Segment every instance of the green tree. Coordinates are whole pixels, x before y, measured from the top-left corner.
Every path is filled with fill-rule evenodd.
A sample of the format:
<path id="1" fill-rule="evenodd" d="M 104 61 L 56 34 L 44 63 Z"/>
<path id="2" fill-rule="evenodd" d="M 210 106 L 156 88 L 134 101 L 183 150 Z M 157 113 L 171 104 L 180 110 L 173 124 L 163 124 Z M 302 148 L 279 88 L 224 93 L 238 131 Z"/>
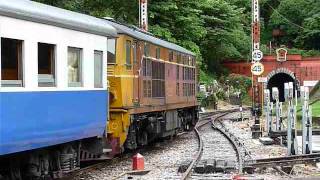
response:
<path id="1" fill-rule="evenodd" d="M 225 59 L 245 59 L 249 53 L 250 49 L 250 31 L 251 27 L 250 18 L 250 0 L 157 0 L 149 0 L 149 24 L 150 30 L 154 35 L 174 43 L 176 43 L 196 53 L 199 61 L 198 62 L 202 70 L 202 74 L 207 74 L 206 78 L 210 78 L 210 76 L 220 74 L 224 72 L 221 67 L 220 62 Z M 119 21 L 137 25 L 138 23 L 138 1 L 112 0 L 38 0 L 36 1 L 99 17 L 110 16 Z"/>
<path id="2" fill-rule="evenodd" d="M 250 51 L 250 37 L 246 34 L 245 29 L 242 23 L 243 12 L 244 10 L 243 8 L 239 8 L 225 1 L 221 0 L 208 0 L 206 4 L 204 4 L 202 8 L 203 10 L 202 18 L 204 19 L 206 30 L 207 28 L 207 34 L 201 43 L 202 50 L 202 54 L 204 58 L 204 63 L 205 67 L 202 67 L 209 72 L 215 74 L 220 74 L 224 72 L 220 64 L 222 60 L 227 59 L 241 59 L 246 58 Z"/>

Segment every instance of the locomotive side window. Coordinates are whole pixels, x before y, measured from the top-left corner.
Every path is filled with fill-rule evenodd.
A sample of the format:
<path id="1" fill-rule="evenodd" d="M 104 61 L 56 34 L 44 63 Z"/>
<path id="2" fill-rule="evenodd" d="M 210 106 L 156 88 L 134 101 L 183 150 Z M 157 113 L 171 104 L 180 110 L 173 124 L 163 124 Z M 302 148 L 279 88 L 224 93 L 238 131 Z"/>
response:
<path id="1" fill-rule="evenodd" d="M 116 39 L 108 39 L 107 44 L 108 42 L 108 49 L 107 56 L 108 64 L 115 64 L 116 62 Z"/>
<path id="2" fill-rule="evenodd" d="M 152 75 L 152 97 L 156 98 L 160 98 L 165 96 L 165 64 L 163 63 L 153 61 L 152 64 L 152 70 L 153 68 Z"/>
<path id="3" fill-rule="evenodd" d="M 68 47 L 68 81 L 69 87 L 78 87 L 82 86 L 82 78 L 81 73 L 82 75 L 81 69 L 82 53 L 82 49 L 78 48 Z"/>
<path id="4" fill-rule="evenodd" d="M 181 63 L 181 55 L 180 52 L 177 56 L 177 63 Z"/>
<path id="5" fill-rule="evenodd" d="M 176 95 L 179 96 L 180 96 L 180 88 L 179 85 L 180 87 L 179 83 L 176 83 Z"/>
<path id="6" fill-rule="evenodd" d="M 172 62 L 174 58 L 174 54 L 173 51 L 169 51 L 169 61 Z"/>
<path id="7" fill-rule="evenodd" d="M 151 90 L 152 92 L 151 87 L 151 80 L 144 80 L 143 83 L 143 87 L 144 97 L 151 97 Z"/>
<path id="8" fill-rule="evenodd" d="M 55 86 L 55 45 L 42 43 L 38 43 L 38 86 L 41 87 L 50 87 Z"/>
<path id="9" fill-rule="evenodd" d="M 178 64 L 176 67 L 176 80 L 178 80 L 179 82 L 180 76 L 180 68 Z"/>
<path id="10" fill-rule="evenodd" d="M 137 63 L 137 51 L 138 47 L 137 49 L 138 45 L 137 42 L 134 42 L 133 47 L 133 63 Z"/>
<path id="11" fill-rule="evenodd" d="M 145 42 L 144 49 L 144 55 L 148 57 L 149 55 L 150 57 L 150 45 L 146 43 Z"/>
<path id="12" fill-rule="evenodd" d="M 94 51 L 94 87 L 97 88 L 102 88 L 103 86 L 102 77 L 103 79 L 103 52 L 101 51 Z"/>
<path id="13" fill-rule="evenodd" d="M 156 59 L 160 59 L 160 48 L 156 48 Z"/>
<path id="14" fill-rule="evenodd" d="M 23 85 L 23 69 L 22 52 L 22 48 L 23 42 L 24 41 L 20 40 L 5 38 L 1 38 L 1 67 L 2 87 L 22 87 Z"/>
<path id="15" fill-rule="evenodd" d="M 152 69 L 150 68 L 152 68 L 152 64 L 150 59 L 148 59 L 144 58 L 142 64 L 143 68 L 142 66 L 143 72 L 143 76 L 151 76 Z"/>
<path id="16" fill-rule="evenodd" d="M 131 69 L 131 41 L 126 41 L 126 61 L 127 69 Z"/>

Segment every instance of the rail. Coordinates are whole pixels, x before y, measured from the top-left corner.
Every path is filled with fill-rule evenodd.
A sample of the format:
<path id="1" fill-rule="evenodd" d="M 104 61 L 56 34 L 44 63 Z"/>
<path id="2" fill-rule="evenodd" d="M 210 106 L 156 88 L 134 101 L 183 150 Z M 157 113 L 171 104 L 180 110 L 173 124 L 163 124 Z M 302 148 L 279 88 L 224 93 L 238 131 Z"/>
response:
<path id="1" fill-rule="evenodd" d="M 191 174 L 192 170 L 201 158 L 203 151 L 203 142 L 200 135 L 199 128 L 211 122 L 214 127 L 214 122 L 218 120 L 222 117 L 230 113 L 236 112 L 240 109 L 236 108 L 234 108 L 234 109 L 222 111 L 217 111 L 213 112 L 203 113 L 201 117 L 203 120 L 198 122 L 194 130 L 197 136 L 199 142 L 199 146 L 198 151 L 195 157 L 190 164 L 187 169 L 183 174 L 181 178 L 182 180 L 186 180 Z M 231 142 L 235 148 L 237 152 L 237 156 L 239 164 L 239 171 L 242 172 L 243 168 L 243 160 L 241 154 L 241 149 L 237 146 L 241 143 L 232 139 L 236 136 L 230 137 L 229 136 L 229 135 L 225 133 L 225 131 L 220 129 L 219 131 L 223 134 L 228 138 L 229 142 Z M 222 114 L 218 116 L 213 118 L 211 117 L 218 114 Z M 244 108 L 244 110 L 248 110 L 251 108 L 247 107 L 249 108 Z M 204 120 L 208 120 L 209 121 L 204 121 Z"/>
<path id="2" fill-rule="evenodd" d="M 187 169 L 183 174 L 181 178 L 182 180 L 186 180 L 190 175 L 194 166 L 196 165 L 201 158 L 203 151 L 203 142 L 200 135 L 199 128 L 200 128 L 205 125 L 222 117 L 229 113 L 230 109 L 229 111 L 222 111 L 217 113 L 211 112 L 214 114 L 212 115 L 211 113 L 210 119 L 209 121 L 199 124 L 198 123 L 202 121 L 199 121 L 194 129 L 195 132 L 197 136 L 197 138 L 199 142 L 199 146 L 198 151 L 195 157 Z M 225 112 L 217 117 L 216 117 L 212 120 L 211 121 L 211 116 L 221 113 L 223 112 Z"/>
<path id="3" fill-rule="evenodd" d="M 245 166 L 248 167 L 252 167 L 256 168 L 261 167 L 265 167 L 284 166 L 298 164 L 320 162 L 320 153 L 316 153 L 312 154 L 302 155 L 298 155 L 279 157 L 272 158 L 258 159 L 254 160 L 245 162 Z"/>

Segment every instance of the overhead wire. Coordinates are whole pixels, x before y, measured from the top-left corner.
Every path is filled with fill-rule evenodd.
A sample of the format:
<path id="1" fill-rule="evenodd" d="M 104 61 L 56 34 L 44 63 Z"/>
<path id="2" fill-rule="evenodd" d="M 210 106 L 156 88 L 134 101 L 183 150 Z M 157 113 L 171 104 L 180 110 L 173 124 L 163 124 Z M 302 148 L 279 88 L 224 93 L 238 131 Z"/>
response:
<path id="1" fill-rule="evenodd" d="M 267 5 L 280 16 L 285 20 L 292 25 L 293 25 L 304 30 L 305 30 L 307 29 L 293 22 L 280 13 L 280 12 L 273 7 L 267 2 L 266 3 Z"/>

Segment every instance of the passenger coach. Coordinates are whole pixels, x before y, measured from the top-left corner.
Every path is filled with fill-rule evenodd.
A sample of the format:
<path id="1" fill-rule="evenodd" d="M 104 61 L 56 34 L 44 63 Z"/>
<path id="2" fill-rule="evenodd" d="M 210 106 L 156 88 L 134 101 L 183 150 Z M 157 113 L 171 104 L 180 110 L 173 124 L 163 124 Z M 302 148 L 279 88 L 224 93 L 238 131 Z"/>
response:
<path id="1" fill-rule="evenodd" d="M 101 154 L 102 149 L 96 147 L 101 147 L 106 127 L 108 105 L 107 78 L 107 65 L 108 41 L 116 36 L 116 30 L 104 20 L 26 0 L 2 0 L 0 4 L 1 71 L 0 76 L 1 81 L 0 86 L 0 176 L 15 179 L 23 179 L 47 176 L 54 176 L 62 172 L 67 172 L 78 167 L 80 158 L 88 154 L 96 156 Z M 21 175 L 26 173 L 28 177 Z M 95 148 L 90 148 L 93 144 Z"/>

